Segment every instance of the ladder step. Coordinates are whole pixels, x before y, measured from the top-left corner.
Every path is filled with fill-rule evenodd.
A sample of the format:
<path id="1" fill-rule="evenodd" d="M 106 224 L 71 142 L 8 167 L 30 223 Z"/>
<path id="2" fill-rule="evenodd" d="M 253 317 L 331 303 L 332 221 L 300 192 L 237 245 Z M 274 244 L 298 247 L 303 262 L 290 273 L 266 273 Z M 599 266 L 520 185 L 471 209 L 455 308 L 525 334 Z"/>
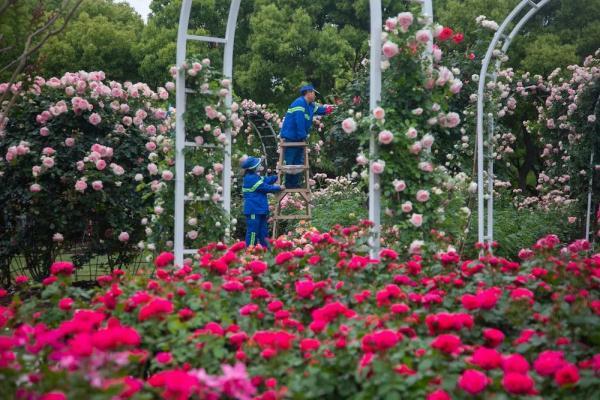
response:
<path id="1" fill-rule="evenodd" d="M 308 143 L 304 142 L 283 142 L 279 144 L 283 147 L 306 147 Z"/>
<path id="2" fill-rule="evenodd" d="M 280 170 L 284 173 L 292 175 L 295 175 L 300 173 L 309 168 L 303 165 L 282 165 L 284 166 L 280 166 Z"/>
<path id="3" fill-rule="evenodd" d="M 539 9 L 539 5 L 532 0 L 528 0 L 529 4 L 533 7 L 537 9 L 538 7 Z"/>
<path id="4" fill-rule="evenodd" d="M 198 250 L 197 249 L 193 250 L 195 249 L 184 249 L 183 252 L 183 254 L 198 254 Z"/>
<path id="5" fill-rule="evenodd" d="M 272 216 L 272 219 L 275 220 L 283 220 L 302 219 L 311 219 L 311 216 L 307 215 L 279 215 L 277 216 Z"/>
<path id="6" fill-rule="evenodd" d="M 196 93 L 196 91 L 190 88 L 186 88 L 185 91 L 187 93 L 192 94 Z"/>
<path id="7" fill-rule="evenodd" d="M 187 40 L 201 41 L 204 42 L 221 43 L 225 43 L 228 41 L 224 38 L 221 38 L 205 36 L 193 35 L 188 34 L 187 36 Z"/>

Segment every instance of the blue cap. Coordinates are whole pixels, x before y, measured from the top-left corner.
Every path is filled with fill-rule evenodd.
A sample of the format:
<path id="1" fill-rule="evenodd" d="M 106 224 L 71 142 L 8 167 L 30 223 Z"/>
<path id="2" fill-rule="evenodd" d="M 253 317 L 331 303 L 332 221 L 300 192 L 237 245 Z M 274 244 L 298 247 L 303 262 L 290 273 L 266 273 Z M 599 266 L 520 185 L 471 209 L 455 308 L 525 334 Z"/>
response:
<path id="1" fill-rule="evenodd" d="M 309 85 L 305 85 L 300 88 L 300 92 L 303 96 L 307 91 L 313 91 L 317 93 L 319 93 L 314 87 L 312 84 L 307 84 Z"/>
<path id="2" fill-rule="evenodd" d="M 258 167 L 261 164 L 262 160 L 261 158 L 253 157 L 249 157 L 245 160 L 244 160 L 241 166 L 244 169 L 254 169 Z"/>

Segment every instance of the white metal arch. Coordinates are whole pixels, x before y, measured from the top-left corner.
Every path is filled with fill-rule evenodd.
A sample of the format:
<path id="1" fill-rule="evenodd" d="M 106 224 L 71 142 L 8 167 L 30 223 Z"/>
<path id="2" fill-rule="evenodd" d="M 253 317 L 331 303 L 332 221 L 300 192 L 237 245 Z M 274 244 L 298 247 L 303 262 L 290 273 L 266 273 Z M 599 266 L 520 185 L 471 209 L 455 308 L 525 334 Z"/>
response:
<path id="1" fill-rule="evenodd" d="M 187 41 L 192 40 L 225 44 L 223 66 L 223 75 L 232 81 L 233 53 L 235 34 L 241 0 L 231 0 L 225 38 L 219 38 L 204 36 L 190 35 L 188 31 L 192 0 L 183 0 L 181 10 L 178 30 L 176 66 L 178 71 L 176 81 L 176 147 L 175 200 L 175 207 L 174 248 L 176 265 L 183 266 L 183 255 L 188 254 L 195 254 L 195 249 L 184 249 L 185 167 L 184 150 L 186 146 L 196 146 L 185 141 L 185 128 L 183 116 L 186 108 L 185 72 L 183 66 L 187 56 Z M 381 38 L 383 21 L 382 16 L 381 0 L 370 0 L 370 110 L 375 109 L 381 100 Z M 371 250 L 371 257 L 379 258 L 380 236 L 380 198 L 381 194 L 378 176 L 373 173 L 369 167 L 369 218 L 374 224 L 372 231 Z M 225 150 L 223 181 L 223 208 L 229 214 L 231 205 L 231 130 L 226 131 L 227 142 Z M 422 0 L 423 6 L 423 14 L 432 19 L 433 13 L 432 0 Z M 376 137 L 372 135 L 370 142 L 371 164 L 375 159 L 378 151 Z M 226 99 L 227 106 L 231 106 L 232 98 L 231 90 Z"/>
<path id="2" fill-rule="evenodd" d="M 232 0 L 230 5 L 225 38 L 221 38 L 193 35 L 188 34 L 190 12 L 191 13 L 192 0 L 183 0 L 180 15 L 177 42 L 176 65 L 177 69 L 176 86 L 176 146 L 175 197 L 174 251 L 176 265 L 183 266 L 183 254 L 195 254 L 196 249 L 184 249 L 185 173 L 185 160 L 184 151 L 185 147 L 193 147 L 198 146 L 193 143 L 186 142 L 185 125 L 183 116 L 186 110 L 186 96 L 185 71 L 183 67 L 187 57 L 187 42 L 191 40 L 216 43 L 224 43 L 223 76 L 232 79 L 233 52 L 237 20 L 241 0 Z M 225 133 L 226 137 L 226 143 L 224 151 L 223 192 L 223 208 L 228 215 L 231 209 L 231 154 L 232 150 L 231 129 L 227 129 Z M 225 99 L 227 107 L 231 107 L 232 99 L 232 93 L 230 89 Z"/>
<path id="3" fill-rule="evenodd" d="M 487 223 L 484 215 L 486 211 L 485 207 L 484 180 L 484 151 L 483 138 L 484 100 L 486 80 L 489 76 L 494 83 L 497 78 L 496 73 L 501 65 L 501 60 L 497 60 L 493 74 L 488 74 L 489 65 L 495 49 L 500 40 L 505 39 L 501 49 L 503 53 L 507 51 L 515 38 L 525 24 L 551 0 L 542 0 L 537 3 L 532 0 L 522 0 L 507 16 L 494 35 L 489 45 L 481 66 L 477 98 L 477 172 L 478 206 L 478 242 L 482 243 L 486 241 L 490 244 L 493 240 L 493 185 L 494 181 L 493 170 L 493 117 L 489 117 L 488 134 L 488 148 L 489 152 L 488 173 L 485 178 L 488 190 Z M 521 17 L 507 37 L 504 33 L 508 26 L 528 5 L 531 9 Z M 484 233 L 487 227 L 487 234 Z"/>

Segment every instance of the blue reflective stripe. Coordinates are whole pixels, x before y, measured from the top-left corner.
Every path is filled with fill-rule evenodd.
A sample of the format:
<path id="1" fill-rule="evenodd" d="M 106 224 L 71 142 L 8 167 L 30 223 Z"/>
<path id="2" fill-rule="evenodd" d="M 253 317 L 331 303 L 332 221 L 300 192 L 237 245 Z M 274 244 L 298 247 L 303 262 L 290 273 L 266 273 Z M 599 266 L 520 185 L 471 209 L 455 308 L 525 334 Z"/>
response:
<path id="1" fill-rule="evenodd" d="M 243 193 L 249 193 L 253 192 L 263 183 L 264 179 L 262 178 L 261 178 L 250 188 L 243 188 Z"/>
<path id="2" fill-rule="evenodd" d="M 286 111 L 289 113 L 292 113 L 300 111 L 305 112 L 305 108 L 301 106 L 297 106 L 297 107 L 290 108 Z"/>

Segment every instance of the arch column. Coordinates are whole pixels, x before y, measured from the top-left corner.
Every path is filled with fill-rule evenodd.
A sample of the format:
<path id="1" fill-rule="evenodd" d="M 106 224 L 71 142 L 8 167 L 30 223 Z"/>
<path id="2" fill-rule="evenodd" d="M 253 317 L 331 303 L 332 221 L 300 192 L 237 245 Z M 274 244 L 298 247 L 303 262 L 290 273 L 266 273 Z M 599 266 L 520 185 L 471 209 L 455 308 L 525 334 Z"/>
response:
<path id="1" fill-rule="evenodd" d="M 477 116 L 476 123 L 477 145 L 476 149 L 477 159 L 478 218 L 478 242 L 482 243 L 486 242 L 491 243 L 493 239 L 493 184 L 494 180 L 493 173 L 493 132 L 494 128 L 493 115 L 488 116 L 488 143 L 489 151 L 488 172 L 485 182 L 488 188 L 487 225 L 485 216 L 484 171 L 484 146 L 483 142 L 485 94 L 486 81 L 489 76 L 494 83 L 497 78 L 496 72 L 501 66 L 501 60 L 496 61 L 494 72 L 489 75 L 488 70 L 494 50 L 501 39 L 505 40 L 501 49 L 504 54 L 509 48 L 513 40 L 525 24 L 551 0 L 542 0 L 537 3 L 532 0 L 522 0 L 507 16 L 494 35 L 489 45 L 480 70 L 477 100 Z M 526 6 L 532 7 L 517 23 L 507 37 L 504 33 L 508 26 Z M 487 234 L 484 233 L 487 226 Z"/>

